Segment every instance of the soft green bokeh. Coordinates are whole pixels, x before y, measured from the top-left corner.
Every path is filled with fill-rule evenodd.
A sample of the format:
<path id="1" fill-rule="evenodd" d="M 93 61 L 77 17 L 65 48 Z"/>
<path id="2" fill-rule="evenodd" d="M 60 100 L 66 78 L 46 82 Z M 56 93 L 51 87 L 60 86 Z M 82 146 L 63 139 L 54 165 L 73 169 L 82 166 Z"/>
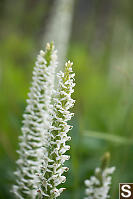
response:
<path id="1" fill-rule="evenodd" d="M 118 183 L 123 182 L 133 182 L 133 103 L 132 73 L 126 67 L 126 63 L 124 70 L 121 70 L 121 64 L 126 60 L 131 60 L 128 64 L 132 69 L 132 47 L 132 35 L 129 40 L 125 45 L 125 33 L 132 33 L 132 26 L 133 22 L 132 17 L 132 2 L 120 1 L 115 9 L 110 11 L 108 16 L 104 9 L 104 5 L 106 6 L 106 1 L 102 1 L 101 8 L 97 1 L 87 9 L 84 1 L 76 1 L 72 34 L 67 57 L 75 63 L 73 69 L 76 74 L 76 84 L 74 98 L 77 100 L 74 108 L 75 116 L 70 123 L 74 126 L 71 132 L 72 139 L 71 144 L 71 160 L 66 163 L 71 168 L 67 175 L 67 180 L 65 185 L 67 189 L 60 197 L 66 199 L 70 198 L 75 199 L 79 199 L 83 198 L 84 192 L 84 180 L 92 174 L 95 167 L 99 166 L 101 156 L 108 150 L 111 154 L 111 160 L 110 165 L 116 166 L 116 169 L 113 180 L 112 193 L 111 199 L 118 199 Z M 0 8 L 1 12 L 0 17 L 1 26 L 0 33 L 0 89 L 1 93 L 0 98 L 0 199 L 14 198 L 10 192 L 10 188 L 14 180 L 13 172 L 15 168 L 15 161 L 17 157 L 16 151 L 18 146 L 18 137 L 21 133 L 22 117 L 26 103 L 27 93 L 31 82 L 32 72 L 38 49 L 40 49 L 40 42 L 43 36 L 52 1 L 39 1 L 39 3 L 32 1 L 19 1 L 13 0 L 13 2 L 2 0 L 0 3 Z M 119 25 L 119 20 L 124 21 L 122 25 L 124 32 L 118 32 L 114 29 L 116 20 Z M 103 20 L 104 25 L 100 29 L 97 25 L 99 17 L 102 21 L 102 15 L 104 20 L 108 17 L 106 22 Z M 103 37 L 100 38 L 100 30 L 103 30 Z M 106 25 L 110 25 L 110 29 L 106 30 Z M 80 29 L 76 21 L 83 22 L 79 24 Z M 116 1 L 111 1 L 114 6 Z M 91 11 L 89 16 L 87 10 Z M 82 9 L 78 6 L 82 4 Z M 103 8 L 103 13 L 99 11 Z"/>

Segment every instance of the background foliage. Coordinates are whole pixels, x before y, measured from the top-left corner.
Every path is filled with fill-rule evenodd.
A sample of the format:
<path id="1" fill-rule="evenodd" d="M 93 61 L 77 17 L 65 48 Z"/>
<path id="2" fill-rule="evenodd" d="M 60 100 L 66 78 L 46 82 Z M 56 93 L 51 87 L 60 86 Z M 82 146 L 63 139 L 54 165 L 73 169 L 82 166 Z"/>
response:
<path id="1" fill-rule="evenodd" d="M 83 181 L 91 175 L 95 167 L 99 166 L 100 162 L 100 158 L 106 150 L 111 152 L 111 165 L 116 165 L 116 171 L 114 175 L 111 199 L 118 199 L 118 182 L 133 182 L 133 174 L 132 170 L 133 166 L 133 87 L 132 81 L 133 71 L 133 60 L 132 56 L 133 42 L 133 14 L 132 9 L 133 5 L 133 1 L 115 0 L 79 0 L 75 1 L 73 22 L 71 38 L 67 57 L 74 61 L 74 71 L 76 74 L 76 85 L 74 97 L 76 100 L 76 104 L 74 108 L 75 116 L 72 123 L 74 127 L 71 133 L 72 138 L 71 145 L 71 160 L 67 163 L 71 169 L 68 173 L 66 185 L 67 189 L 60 198 L 69 198 L 78 199 L 83 198 L 84 192 L 84 188 Z M 13 198 L 9 190 L 14 180 L 13 171 L 15 167 L 15 161 L 17 157 L 16 152 L 18 145 L 18 136 L 20 132 L 22 117 L 26 103 L 27 93 L 30 85 L 32 73 L 36 55 L 39 49 L 44 47 L 41 41 L 44 35 L 54 0 L 22 0 L 0 0 L 0 89 L 1 93 L 0 98 L 0 199 Z"/>

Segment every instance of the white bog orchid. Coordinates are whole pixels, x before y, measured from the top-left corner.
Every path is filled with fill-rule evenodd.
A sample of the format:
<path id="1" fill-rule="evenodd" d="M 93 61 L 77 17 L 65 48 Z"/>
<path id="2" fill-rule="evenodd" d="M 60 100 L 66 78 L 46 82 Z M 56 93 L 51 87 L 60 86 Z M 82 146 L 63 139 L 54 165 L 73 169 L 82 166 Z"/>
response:
<path id="1" fill-rule="evenodd" d="M 17 169 L 15 173 L 16 177 L 16 184 L 14 185 L 12 190 L 16 197 L 22 199 L 28 198 L 32 198 L 32 199 L 36 198 L 37 192 L 38 183 L 36 175 L 42 164 L 42 160 L 45 154 L 47 157 L 48 151 L 47 152 L 49 131 L 51 124 L 52 117 L 50 115 L 51 109 L 50 111 L 51 98 L 53 93 L 54 85 L 55 71 L 57 64 L 57 58 L 56 51 L 52 43 L 51 44 L 47 43 L 45 52 L 41 51 L 37 58 L 37 60 L 33 72 L 32 86 L 31 86 L 29 94 L 28 93 L 29 98 L 27 101 L 27 106 L 25 111 L 23 124 L 22 131 L 22 135 L 18 138 L 20 138 L 19 150 L 18 151 L 19 157 L 17 161 Z"/>
<path id="2" fill-rule="evenodd" d="M 65 69 L 64 73 L 59 71 L 58 75 L 58 79 L 59 85 L 58 91 L 55 92 L 55 96 L 53 99 L 53 110 L 52 115 L 53 119 L 52 124 L 50 128 L 50 134 L 49 147 L 47 162 L 47 167 L 44 166 L 40 175 L 40 180 L 41 184 L 38 191 L 40 193 L 40 197 L 43 198 L 48 198 L 53 199 L 58 197 L 64 189 L 65 188 L 59 188 L 58 190 L 58 185 L 65 182 L 66 178 L 66 177 L 62 175 L 63 173 L 68 171 L 68 168 L 63 166 L 64 162 L 69 159 L 69 156 L 64 153 L 69 150 L 70 146 L 65 143 L 71 139 L 71 137 L 67 135 L 68 131 L 70 130 L 71 126 L 67 124 L 67 121 L 70 120 L 74 113 L 70 113 L 69 109 L 74 105 L 74 101 L 71 97 L 71 94 L 74 92 L 73 87 L 75 86 L 74 79 L 74 75 L 76 75 L 72 73 L 72 64 L 69 60 L 65 65 Z"/>
<path id="3" fill-rule="evenodd" d="M 64 73 L 60 71 L 57 76 L 58 82 L 58 89 L 56 90 L 54 89 L 55 81 L 55 71 L 57 64 L 57 59 L 56 52 L 52 43 L 50 45 L 48 42 L 45 52 L 42 51 L 41 50 L 34 68 L 33 74 L 32 85 L 28 94 L 29 98 L 27 101 L 27 106 L 25 111 L 23 124 L 22 131 L 22 135 L 18 138 L 20 138 L 19 149 L 18 151 L 19 157 L 17 161 L 17 169 L 15 173 L 16 177 L 16 182 L 11 191 L 15 194 L 16 198 L 23 199 L 35 199 L 39 198 L 43 199 L 46 198 L 53 199 L 58 197 L 65 188 L 58 188 L 58 185 L 65 182 L 66 177 L 62 175 L 64 172 L 68 171 L 68 167 L 63 166 L 65 161 L 69 159 L 69 156 L 64 153 L 69 150 L 70 146 L 65 143 L 71 139 L 67 134 L 71 127 L 67 122 L 74 115 L 68 110 L 73 106 L 74 102 L 70 95 L 74 92 L 73 87 L 75 86 L 74 79 L 74 75 L 72 72 L 72 64 L 69 60 L 66 64 Z"/>
<path id="4" fill-rule="evenodd" d="M 100 174 L 101 170 L 100 168 L 96 168 L 95 172 L 95 176 L 93 176 L 89 179 L 91 180 L 85 180 L 86 189 L 85 191 L 86 197 L 83 199 L 105 199 L 109 198 L 109 195 L 108 194 L 110 189 L 111 183 L 112 176 L 111 178 L 111 176 L 115 169 L 115 167 L 110 167 L 112 168 L 106 168 L 102 173 L 102 185 L 100 181 L 97 177 L 96 177 L 99 172 Z"/>
<path id="5" fill-rule="evenodd" d="M 91 176 L 89 180 L 85 180 L 85 187 L 86 185 L 85 193 L 86 197 L 83 199 L 106 199 L 110 198 L 109 193 L 110 187 L 111 185 L 112 175 L 115 170 L 115 167 L 108 167 L 108 163 L 110 158 L 110 153 L 106 152 L 108 153 L 105 153 L 102 160 L 102 164 L 100 168 L 97 168 L 96 167 L 94 176 Z"/>

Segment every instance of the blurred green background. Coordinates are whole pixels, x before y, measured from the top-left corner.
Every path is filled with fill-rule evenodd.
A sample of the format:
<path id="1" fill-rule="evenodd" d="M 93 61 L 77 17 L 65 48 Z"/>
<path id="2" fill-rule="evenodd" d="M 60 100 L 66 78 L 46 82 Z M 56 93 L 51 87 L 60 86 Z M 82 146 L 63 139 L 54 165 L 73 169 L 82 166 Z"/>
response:
<path id="1" fill-rule="evenodd" d="M 74 97 L 76 101 L 74 109 L 75 116 L 71 122 L 74 127 L 71 132 L 72 139 L 71 144 L 71 160 L 66 163 L 70 166 L 70 170 L 67 175 L 67 180 L 65 185 L 68 189 L 59 197 L 66 199 L 70 198 L 75 199 L 81 199 L 84 195 L 84 180 L 90 176 L 95 168 L 99 166 L 100 162 L 100 157 L 108 150 L 111 154 L 111 165 L 116 166 L 116 171 L 113 177 L 113 181 L 111 195 L 112 199 L 118 199 L 118 183 L 123 182 L 133 182 L 133 174 L 132 170 L 133 166 L 133 84 L 132 80 L 133 74 L 133 1 L 117 0 L 75 0 L 72 27 L 67 57 L 73 61 L 74 65 L 73 69 L 76 74 L 76 85 Z M 22 117 L 26 104 L 26 100 L 32 76 L 32 71 L 38 50 L 44 47 L 41 41 L 44 36 L 54 0 L 0 0 L 0 102 L 0 199 L 14 198 L 10 192 L 10 188 L 14 180 L 13 172 L 15 168 L 15 161 L 17 157 L 16 151 L 18 147 L 18 137 L 21 133 Z"/>

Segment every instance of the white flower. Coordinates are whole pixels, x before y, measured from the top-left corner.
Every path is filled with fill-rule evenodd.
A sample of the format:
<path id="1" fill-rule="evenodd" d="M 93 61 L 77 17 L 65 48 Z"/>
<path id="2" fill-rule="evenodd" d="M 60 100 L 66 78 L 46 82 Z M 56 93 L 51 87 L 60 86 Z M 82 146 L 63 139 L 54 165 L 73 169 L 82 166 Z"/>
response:
<path id="1" fill-rule="evenodd" d="M 23 124 L 22 131 L 22 136 L 20 136 L 20 141 L 18 153 L 20 158 L 17 161 L 17 171 L 15 172 L 16 178 L 16 185 L 14 185 L 12 190 L 16 197 L 22 199 L 28 198 L 35 199 L 37 194 L 38 181 L 37 172 L 41 170 L 41 165 L 45 166 L 46 162 L 41 160 L 48 159 L 47 154 L 48 156 L 47 146 L 48 148 L 49 142 L 48 144 L 49 131 L 48 131 L 51 125 L 52 118 L 50 114 L 51 110 L 50 106 L 51 102 L 52 92 L 53 94 L 54 85 L 55 69 L 57 65 L 57 59 L 56 52 L 53 45 L 48 43 L 46 47 L 46 51 L 41 51 L 37 58 L 33 73 L 33 79 L 29 94 L 28 93 L 29 98 L 27 101 L 27 106 L 25 111 Z"/>
<path id="2" fill-rule="evenodd" d="M 49 198 L 53 199 L 59 196 L 60 194 L 64 189 L 65 188 L 58 189 L 58 185 L 65 182 L 66 178 L 66 177 L 62 175 L 63 173 L 68 171 L 68 168 L 63 166 L 64 162 L 69 159 L 69 156 L 64 154 L 66 153 L 65 152 L 70 149 L 70 146 L 65 143 L 70 140 L 70 136 L 66 135 L 71 128 L 71 126 L 67 124 L 67 121 L 70 120 L 73 115 L 69 110 L 73 105 L 75 101 L 71 98 L 71 94 L 74 92 L 73 87 L 75 86 L 74 79 L 74 75 L 72 72 L 72 64 L 70 61 L 66 63 L 65 67 L 65 71 L 64 73 L 60 72 L 58 75 L 59 84 L 59 88 L 57 92 L 55 92 L 55 96 L 53 100 L 53 110 L 52 114 L 53 120 L 52 124 L 50 128 L 50 137 L 48 149 L 48 162 L 47 167 L 44 167 L 40 175 L 40 180 L 41 184 L 39 188 L 39 192 L 41 193 L 41 198 Z"/>
<path id="3" fill-rule="evenodd" d="M 108 194 L 110 189 L 112 177 L 111 176 L 113 173 L 115 169 L 115 167 L 110 167 L 112 168 L 106 168 L 103 170 L 100 168 L 96 168 L 95 171 L 95 176 L 91 176 L 90 180 L 85 180 L 86 189 L 85 191 L 86 197 L 83 199 L 105 199 L 109 198 L 109 195 Z"/>

